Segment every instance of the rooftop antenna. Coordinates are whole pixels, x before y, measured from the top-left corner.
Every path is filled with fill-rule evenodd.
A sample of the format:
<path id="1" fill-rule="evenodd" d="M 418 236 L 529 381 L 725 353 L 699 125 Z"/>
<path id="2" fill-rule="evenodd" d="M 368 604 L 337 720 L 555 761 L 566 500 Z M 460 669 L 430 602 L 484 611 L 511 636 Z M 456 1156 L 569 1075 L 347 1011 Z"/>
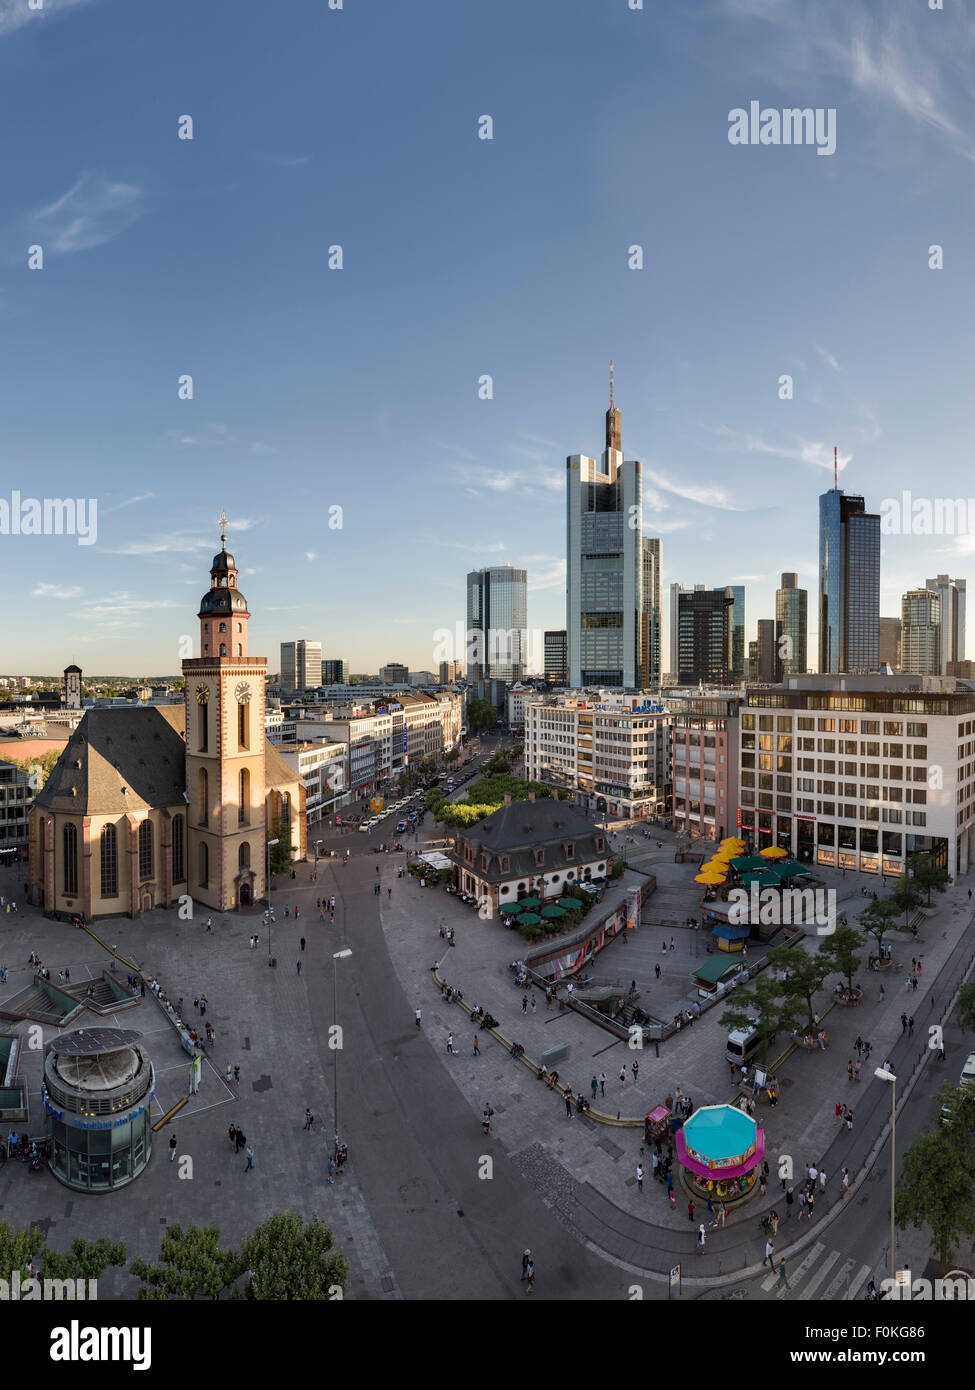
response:
<path id="1" fill-rule="evenodd" d="M 610 399 L 609 406 L 611 412 L 614 408 L 614 364 L 611 358 L 610 367 Z"/>
<path id="2" fill-rule="evenodd" d="M 837 451 L 837 447 L 834 445 L 834 490 L 838 490 L 838 472 Z"/>

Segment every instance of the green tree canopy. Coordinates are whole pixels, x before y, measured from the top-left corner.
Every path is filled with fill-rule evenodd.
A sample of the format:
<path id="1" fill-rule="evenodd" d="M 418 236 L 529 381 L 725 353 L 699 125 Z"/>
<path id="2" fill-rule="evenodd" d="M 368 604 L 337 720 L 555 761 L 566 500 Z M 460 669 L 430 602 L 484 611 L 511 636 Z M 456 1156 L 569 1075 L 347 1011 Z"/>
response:
<path id="1" fill-rule="evenodd" d="M 10 1281 L 14 1271 L 19 1269 L 23 1278 L 28 1261 L 36 1257 L 44 1246 L 45 1240 L 43 1231 L 38 1228 L 28 1227 L 15 1230 L 6 1222 L 1 1222 L 0 1227 L 0 1278 Z"/>
<path id="2" fill-rule="evenodd" d="M 45 1278 L 97 1280 L 108 1266 L 122 1267 L 126 1261 L 126 1249 L 123 1243 L 102 1237 L 93 1242 L 78 1238 L 73 1239 L 67 1253 L 46 1248 L 43 1257 L 43 1273 Z"/>
<path id="3" fill-rule="evenodd" d="M 959 1026 L 966 1031 L 975 1031 L 975 982 L 961 985 L 959 990 L 956 1008 L 956 1016 Z"/>
<path id="4" fill-rule="evenodd" d="M 496 727 L 498 715 L 494 705 L 488 701 L 475 699 L 468 704 L 468 727 L 475 731 Z"/>
<path id="5" fill-rule="evenodd" d="M 784 1026 L 804 1029 L 808 1034 L 816 1030 L 814 1001 L 832 967 L 828 955 L 820 951 L 810 955 L 804 949 L 784 946 L 772 947 L 767 954 L 771 969 L 787 972 L 787 980 L 779 986 L 782 997 L 780 1016 Z"/>
<path id="6" fill-rule="evenodd" d="M 340 1250 L 335 1248 L 331 1230 L 317 1216 L 305 1224 L 295 1212 L 288 1210 L 272 1214 L 241 1241 L 241 1254 L 245 1268 L 252 1273 L 247 1296 L 262 1300 L 336 1300 L 336 1291 L 344 1292 L 348 1283 L 348 1264 Z"/>
<path id="7" fill-rule="evenodd" d="M 848 989 L 853 990 L 853 977 L 861 963 L 858 953 L 865 943 L 865 938 L 862 932 L 851 926 L 838 926 L 833 933 L 822 940 L 819 949 L 819 954 L 824 955 L 829 959 L 832 971 L 845 977 Z"/>
<path id="8" fill-rule="evenodd" d="M 270 844 L 269 850 L 270 860 L 270 871 L 272 875 L 278 874 L 290 871 L 292 860 L 292 840 L 291 823 L 279 818 L 274 820 L 267 841 L 278 840 L 278 844 Z"/>
<path id="9" fill-rule="evenodd" d="M 962 1237 L 975 1235 L 975 1137 L 969 1124 L 950 1123 L 939 1127 L 938 1132 L 925 1132 L 918 1136 L 905 1155 L 895 1200 L 895 1222 L 900 1229 L 930 1227 L 933 1249 L 939 1260 L 942 1277 L 947 1273 Z M 945 1087 L 939 1094 L 939 1100 L 951 1109 L 954 1095 L 960 1088 Z M 967 1103 L 961 1096 L 953 1101 L 956 1109 Z"/>
<path id="10" fill-rule="evenodd" d="M 219 1244 L 219 1230 L 213 1226 L 199 1227 L 191 1226 L 184 1232 L 181 1226 L 173 1225 L 161 1236 L 160 1263 L 155 1265 L 136 1257 L 130 1264 L 131 1273 L 143 1283 L 138 1297 L 143 1300 L 191 1300 L 199 1297 L 217 1299 L 233 1285 L 249 1266 L 239 1252 L 221 1250 Z"/>
<path id="11" fill-rule="evenodd" d="M 884 934 L 892 927 L 901 910 L 899 904 L 892 898 L 878 898 L 869 904 L 859 919 L 860 925 L 870 934 L 874 936 L 879 951 Z"/>
<path id="12" fill-rule="evenodd" d="M 756 978 L 752 991 L 734 991 L 732 1006 L 723 1012 L 720 1019 L 721 1026 L 731 1029 L 744 1029 L 755 1027 L 761 1041 L 762 1061 L 766 1063 L 769 1044 L 776 1034 L 783 1029 L 782 1011 L 780 1002 L 784 987 L 773 973 L 766 972 Z"/>
<path id="13" fill-rule="evenodd" d="M 935 863 L 933 856 L 929 854 L 918 854 L 910 857 L 908 864 L 914 881 L 919 888 L 927 893 L 927 906 L 931 905 L 931 889 L 943 893 L 953 880 L 947 869 Z"/>
<path id="14" fill-rule="evenodd" d="M 893 890 L 891 899 L 904 914 L 904 920 L 905 928 L 908 924 L 910 911 L 924 901 L 924 895 L 916 881 L 906 873 L 900 877 Z"/>

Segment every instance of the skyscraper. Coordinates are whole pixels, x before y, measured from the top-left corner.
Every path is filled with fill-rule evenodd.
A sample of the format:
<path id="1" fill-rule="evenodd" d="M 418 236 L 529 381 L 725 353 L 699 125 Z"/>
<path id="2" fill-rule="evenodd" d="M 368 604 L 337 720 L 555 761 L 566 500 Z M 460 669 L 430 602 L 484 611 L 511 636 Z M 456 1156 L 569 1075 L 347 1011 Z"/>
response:
<path id="1" fill-rule="evenodd" d="M 322 643 L 303 639 L 299 639 L 292 642 L 282 643 L 280 647 L 280 658 L 281 666 L 280 681 L 283 692 L 292 694 L 320 688 L 322 681 Z"/>
<path id="2" fill-rule="evenodd" d="M 732 615 L 734 596 L 731 587 L 706 590 L 705 585 L 695 585 L 693 591 L 684 591 L 678 586 L 672 586 L 672 600 L 676 614 L 676 673 L 679 685 L 702 684 L 712 686 L 728 686 L 730 678 Z"/>
<path id="3" fill-rule="evenodd" d="M 521 679 L 525 672 L 527 640 L 527 571 L 504 566 L 469 572 L 467 578 L 467 610 L 468 678 L 475 683 L 486 679 L 510 682 Z"/>
<path id="4" fill-rule="evenodd" d="M 941 674 L 941 601 L 938 594 L 928 589 L 910 591 L 902 596 L 901 670 L 905 673 L 928 675 Z"/>
<path id="5" fill-rule="evenodd" d="M 880 617 L 879 622 L 880 637 L 879 642 L 879 664 L 889 666 L 893 672 L 900 671 L 901 659 L 901 617 Z"/>
<path id="6" fill-rule="evenodd" d="M 641 622 L 642 684 L 644 688 L 659 688 L 661 679 L 661 542 L 659 538 L 644 537 L 642 541 L 643 561 Z"/>
<path id="7" fill-rule="evenodd" d="M 564 686 L 567 682 L 567 637 L 566 630 L 545 630 L 544 635 L 544 674 L 546 681 L 553 685 Z"/>
<path id="8" fill-rule="evenodd" d="M 835 485 L 820 497 L 819 556 L 819 668 L 821 673 L 873 672 L 879 663 L 880 514 L 867 514 L 863 496 L 847 496 Z"/>
<path id="9" fill-rule="evenodd" d="M 731 645 L 731 665 L 730 674 L 732 682 L 737 683 L 745 679 L 745 589 L 743 585 L 734 585 L 730 588 L 734 598 L 732 614 Z"/>
<path id="10" fill-rule="evenodd" d="M 808 669 L 807 656 L 807 590 L 798 587 L 796 573 L 782 573 L 781 586 L 776 592 L 776 655 L 777 665 L 776 680 L 781 680 L 790 675 L 806 673 Z"/>
<path id="11" fill-rule="evenodd" d="M 966 583 L 965 579 L 952 579 L 947 575 L 940 575 L 925 581 L 925 587 L 940 597 L 940 630 L 941 634 L 940 657 L 940 674 L 948 674 L 948 664 L 965 661 Z"/>
<path id="12" fill-rule="evenodd" d="M 757 624 L 756 679 L 759 683 L 770 684 L 778 680 L 777 650 L 775 636 L 775 621 L 771 619 L 760 619 Z"/>
<path id="13" fill-rule="evenodd" d="M 645 548 L 642 527 L 642 462 L 622 459 L 621 413 L 614 403 L 612 362 L 609 405 L 605 421 L 605 447 L 599 465 L 589 456 L 573 455 L 567 457 L 567 637 L 570 686 L 599 685 L 637 689 L 651 676 L 652 642 L 652 594 L 645 591 L 660 580 L 651 578 L 654 550 Z"/>

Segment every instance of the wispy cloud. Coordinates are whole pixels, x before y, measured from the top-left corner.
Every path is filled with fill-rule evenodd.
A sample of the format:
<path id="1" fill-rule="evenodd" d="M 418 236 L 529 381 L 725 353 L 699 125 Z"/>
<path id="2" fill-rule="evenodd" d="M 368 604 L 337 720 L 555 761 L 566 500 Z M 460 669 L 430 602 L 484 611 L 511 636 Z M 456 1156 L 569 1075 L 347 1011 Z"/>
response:
<path id="1" fill-rule="evenodd" d="M 96 247 L 113 239 L 139 219 L 143 212 L 143 190 L 136 185 L 113 181 L 100 174 L 85 172 L 69 190 L 54 202 L 34 212 L 30 223 L 32 234 L 44 249 L 63 254 L 71 254 Z"/>
<path id="2" fill-rule="evenodd" d="M 306 554 L 306 558 L 310 561 L 314 561 L 317 557 L 317 552 L 308 551 Z"/>
<path id="3" fill-rule="evenodd" d="M 820 357 L 836 372 L 840 372 L 841 368 L 836 358 L 826 350 L 816 346 L 815 350 Z"/>
<path id="4" fill-rule="evenodd" d="M 564 592 L 566 587 L 566 561 L 564 557 L 543 554 L 524 556 L 523 565 L 527 572 L 527 588 L 533 592 L 547 591 Z"/>
<path id="5" fill-rule="evenodd" d="M 39 582 L 30 593 L 32 597 L 51 599 L 69 599 L 78 597 L 82 591 L 80 586 L 67 587 L 49 583 Z"/>
<path id="6" fill-rule="evenodd" d="M 682 481 L 675 481 L 653 470 L 647 469 L 646 474 L 657 487 L 699 505 L 730 511 L 741 511 L 745 509 L 735 504 L 723 489 L 715 485 L 696 485 Z"/>
<path id="7" fill-rule="evenodd" d="M 194 434 L 185 431 L 174 429 L 168 431 L 168 437 L 185 447 L 224 447 L 233 441 L 228 426 L 221 422 L 207 422 L 202 430 Z"/>
<path id="8" fill-rule="evenodd" d="M 552 469 L 548 470 L 538 469 L 530 472 L 513 469 L 490 468 L 474 465 L 455 468 L 455 481 L 464 484 L 471 495 L 478 496 L 484 492 L 499 494 L 522 492 L 532 493 L 541 492 L 559 492 L 564 490 L 565 480 L 564 470 Z"/>
<path id="9" fill-rule="evenodd" d="M 214 553 L 217 547 L 215 536 L 216 522 L 212 532 L 182 530 L 165 532 L 152 536 L 146 536 L 109 549 L 108 553 L 125 555 L 146 556 L 159 554 L 204 553 Z M 228 520 L 228 535 L 235 535 L 254 529 L 262 524 L 259 520 L 246 518 Z"/>
<path id="10" fill-rule="evenodd" d="M 817 441 L 801 441 L 795 446 L 770 444 L 760 436 L 732 429 L 724 425 L 713 427 L 702 425 L 705 430 L 725 441 L 723 447 L 730 452 L 761 455 L 790 460 L 830 470 L 834 467 L 832 447 Z M 852 460 L 853 454 L 837 454 L 838 470 L 842 471 Z"/>
<path id="11" fill-rule="evenodd" d="M 118 511 L 146 500 L 152 499 L 157 495 L 151 492 L 147 492 L 132 496 L 113 506 L 102 508 L 103 513 L 106 514 Z"/>
<path id="12" fill-rule="evenodd" d="M 166 609 L 184 609 L 184 605 L 171 600 L 160 600 L 148 599 L 125 591 L 121 591 L 85 603 L 82 609 L 70 615 L 84 624 L 97 626 L 101 629 L 130 630 L 134 624 L 142 621 L 147 611 Z"/>

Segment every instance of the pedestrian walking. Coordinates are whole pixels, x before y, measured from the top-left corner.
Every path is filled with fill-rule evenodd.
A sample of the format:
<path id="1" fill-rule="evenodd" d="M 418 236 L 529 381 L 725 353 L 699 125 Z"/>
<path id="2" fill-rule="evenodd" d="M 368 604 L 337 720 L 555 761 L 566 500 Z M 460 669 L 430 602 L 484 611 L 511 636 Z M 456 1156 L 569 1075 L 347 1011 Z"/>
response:
<path id="1" fill-rule="evenodd" d="M 885 997 L 885 989 L 883 984 L 881 983 L 879 993 L 879 1001 L 884 1003 Z"/>
<path id="2" fill-rule="evenodd" d="M 676 950 L 675 941 L 672 935 L 670 938 L 670 951 L 672 952 Z"/>
<path id="3" fill-rule="evenodd" d="M 655 976 L 658 981 L 661 977 L 661 968 L 659 962 L 655 964 Z"/>
<path id="4" fill-rule="evenodd" d="M 848 1061 L 848 1080 L 852 1082 L 853 1076 L 853 1066 L 852 1059 Z"/>
<path id="5" fill-rule="evenodd" d="M 849 1185 L 850 1181 L 848 1168 L 844 1166 L 842 1169 L 842 1178 L 841 1187 L 843 1196 L 846 1196 L 849 1191 Z"/>
<path id="6" fill-rule="evenodd" d="M 786 1289 L 792 1290 L 787 1277 L 785 1264 L 784 1260 L 779 1263 L 778 1278 L 776 1288 L 784 1284 Z"/>
<path id="7" fill-rule="evenodd" d="M 937 1060 L 944 1062 L 946 1056 L 944 1042 L 942 1041 L 938 1049 L 937 1056 Z"/>
<path id="8" fill-rule="evenodd" d="M 908 1019 L 906 1013 L 902 1013 L 901 1018 L 902 1030 L 902 1034 L 906 1032 Z"/>
<path id="9" fill-rule="evenodd" d="M 638 1080 L 639 1068 L 638 1062 L 635 1058 L 631 1066 L 631 1070 L 633 1078 L 633 1083 L 636 1084 Z"/>
<path id="10" fill-rule="evenodd" d="M 841 1118 L 843 1110 L 843 1104 L 839 1101 L 835 1103 L 834 1116 L 834 1124 L 838 1123 Z M 848 1075 L 852 1075 L 848 1068 Z"/>
<path id="11" fill-rule="evenodd" d="M 814 1215 L 815 1193 L 811 1190 L 807 1196 L 806 1207 L 809 1219 L 811 1221 Z"/>
<path id="12" fill-rule="evenodd" d="M 651 1166 L 653 1179 L 656 1181 L 660 1181 L 660 1163 L 659 1158 L 656 1152 L 653 1152 L 651 1156 Z"/>
<path id="13" fill-rule="evenodd" d="M 791 1219 L 793 1213 L 789 1209 L 794 1205 L 795 1199 L 793 1189 L 790 1188 L 786 1194 L 785 1200 L 787 1208 L 787 1219 Z"/>
<path id="14" fill-rule="evenodd" d="M 671 1210 L 674 1210 L 676 1206 L 676 1195 L 672 1186 L 668 1186 L 668 1195 L 669 1197 Z"/>
<path id="15" fill-rule="evenodd" d="M 861 1064 L 859 1060 L 855 1063 L 854 1072 L 854 1078 L 855 1082 L 859 1083 L 861 1079 Z"/>
<path id="16" fill-rule="evenodd" d="M 774 1264 L 773 1260 L 774 1252 L 774 1247 L 771 1239 L 766 1239 L 765 1252 L 763 1260 L 763 1265 L 767 1262 L 774 1272 Z"/>
<path id="17" fill-rule="evenodd" d="M 706 1240 L 706 1232 L 704 1223 L 700 1223 L 698 1230 L 697 1247 L 698 1253 L 703 1253 L 704 1251 Z"/>
<path id="18" fill-rule="evenodd" d="M 300 939 L 300 950 L 303 954 L 305 950 L 306 944 L 306 939 L 302 936 Z"/>
<path id="19" fill-rule="evenodd" d="M 806 1202 L 806 1197 L 804 1192 L 800 1190 L 797 1199 L 797 1221 L 801 1220 L 805 1210 Z"/>
<path id="20" fill-rule="evenodd" d="M 228 1134 L 227 1136 L 233 1146 L 236 1148 L 235 1138 L 236 1140 L 236 1126 L 232 1123 L 228 1130 Z"/>
<path id="21" fill-rule="evenodd" d="M 421 1028 L 421 1010 L 418 1006 L 415 1010 L 415 1020 L 416 1028 L 419 1029 Z"/>
<path id="22" fill-rule="evenodd" d="M 205 995 L 200 995 L 200 1010 L 201 1016 L 206 1014 L 207 1005 L 208 1001 Z"/>
<path id="23" fill-rule="evenodd" d="M 248 1144 L 246 1148 L 247 1163 L 244 1171 L 246 1172 L 253 1168 L 253 1160 L 254 1152 L 252 1146 Z"/>
<path id="24" fill-rule="evenodd" d="M 695 1209 L 694 1205 L 693 1200 L 689 1200 L 688 1205 L 688 1218 L 692 1223 L 694 1219 L 694 1213 Z"/>
<path id="25" fill-rule="evenodd" d="M 592 1101 L 594 1102 L 596 1098 L 598 1087 L 598 1081 L 596 1075 L 594 1074 L 590 1082 Z"/>
<path id="26" fill-rule="evenodd" d="M 821 1167 L 819 1177 L 819 1185 L 821 1194 L 825 1192 L 827 1177 L 825 1172 Z"/>
<path id="27" fill-rule="evenodd" d="M 599 1078 L 600 1090 L 601 1096 L 605 1097 L 605 1086 L 607 1078 L 605 1073 L 601 1071 Z"/>
<path id="28" fill-rule="evenodd" d="M 306 1107 L 304 1119 L 303 1130 L 310 1130 L 314 1121 L 314 1116 L 308 1107 Z"/>
<path id="29" fill-rule="evenodd" d="M 225 1079 L 228 1084 L 232 1081 L 232 1066 L 229 1062 L 226 1066 L 225 1075 Z"/>
<path id="30" fill-rule="evenodd" d="M 852 1110 L 848 1110 L 845 1118 L 848 1131 L 852 1131 L 854 1120 L 854 1113 Z"/>
<path id="31" fill-rule="evenodd" d="M 527 1012 L 528 1006 L 528 996 L 524 994 L 521 1002 L 522 1012 L 524 1014 L 528 1013 Z"/>
<path id="32" fill-rule="evenodd" d="M 526 1249 L 523 1254 L 522 1261 L 522 1267 L 521 1280 L 524 1281 L 527 1276 L 527 1271 L 528 1267 L 531 1262 L 531 1249 Z"/>
<path id="33" fill-rule="evenodd" d="M 479 1041 L 477 1033 L 476 1032 L 473 1037 L 473 1056 L 480 1056 Z"/>
<path id="34" fill-rule="evenodd" d="M 644 1170 L 642 1164 L 638 1162 L 636 1172 L 638 1191 L 642 1196 L 643 1188 Z"/>
<path id="35" fill-rule="evenodd" d="M 169 1142 L 170 1156 L 171 1161 L 174 1161 L 176 1156 L 177 1140 L 175 1132 L 172 1134 Z"/>
<path id="36" fill-rule="evenodd" d="M 625 1087 L 626 1081 L 626 1075 L 625 1064 L 621 1069 L 619 1076 L 621 1087 Z"/>
<path id="37" fill-rule="evenodd" d="M 448 1054 L 453 1054 L 453 1036 L 450 1032 L 447 1037 L 446 1044 L 446 1050 Z"/>
<path id="38" fill-rule="evenodd" d="M 298 959 L 296 964 L 297 974 L 300 977 L 302 965 L 301 959 Z"/>
<path id="39" fill-rule="evenodd" d="M 913 1036 L 914 1024 L 914 1017 L 910 1016 L 908 1020 L 908 1036 L 911 1037 Z"/>
<path id="40" fill-rule="evenodd" d="M 858 1036 L 855 1043 L 855 1048 L 857 1052 L 858 1056 L 860 1056 L 862 1052 L 863 1046 L 863 1042 L 862 1037 Z"/>
<path id="41" fill-rule="evenodd" d="M 240 1065 L 235 1063 L 234 1068 L 234 1080 L 235 1084 L 239 1087 L 240 1079 Z"/>
<path id="42" fill-rule="evenodd" d="M 536 1012 L 537 1003 L 536 998 L 533 992 L 530 999 L 530 1008 L 532 1013 Z"/>
<path id="43" fill-rule="evenodd" d="M 564 1096 L 564 1099 L 566 1111 L 566 1118 L 572 1118 L 572 1095 L 571 1091 L 567 1089 Z"/>
<path id="44" fill-rule="evenodd" d="M 535 1271 L 534 1262 L 530 1258 L 526 1271 L 526 1295 L 530 1295 L 533 1291 L 534 1285 Z"/>

